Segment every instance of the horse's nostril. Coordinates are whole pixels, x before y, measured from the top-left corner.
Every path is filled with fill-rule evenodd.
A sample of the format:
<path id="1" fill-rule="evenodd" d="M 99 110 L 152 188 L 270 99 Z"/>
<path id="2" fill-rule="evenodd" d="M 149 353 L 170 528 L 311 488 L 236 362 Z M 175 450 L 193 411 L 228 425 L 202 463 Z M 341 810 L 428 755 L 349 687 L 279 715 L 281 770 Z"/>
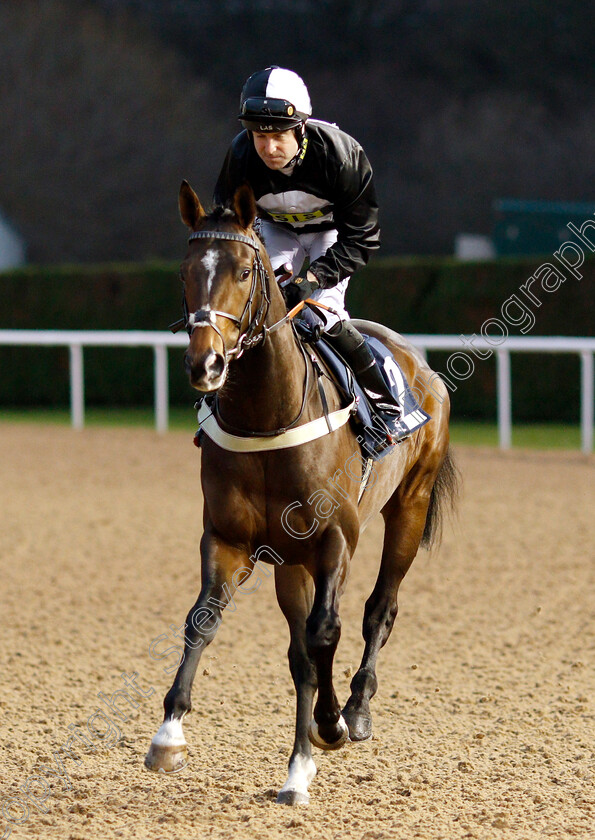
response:
<path id="1" fill-rule="evenodd" d="M 225 359 L 223 355 L 215 352 L 212 348 L 201 356 L 197 357 L 190 349 L 184 354 L 184 367 L 187 374 L 193 387 L 207 391 L 220 386 L 222 377 L 225 373 L 226 365 Z"/>
<path id="2" fill-rule="evenodd" d="M 213 353 L 209 358 L 205 366 L 206 371 L 209 378 L 214 379 L 218 378 L 223 374 L 225 367 L 225 361 L 223 356 L 218 353 Z"/>

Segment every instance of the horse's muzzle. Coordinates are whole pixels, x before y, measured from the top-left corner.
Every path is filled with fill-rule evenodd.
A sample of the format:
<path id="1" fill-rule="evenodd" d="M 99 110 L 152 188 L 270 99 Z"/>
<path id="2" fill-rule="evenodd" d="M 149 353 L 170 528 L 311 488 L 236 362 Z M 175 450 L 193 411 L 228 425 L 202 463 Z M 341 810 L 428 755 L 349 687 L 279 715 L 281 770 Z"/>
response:
<path id="1" fill-rule="evenodd" d="M 203 392 L 210 392 L 218 390 L 224 383 L 227 371 L 227 366 L 223 355 L 210 348 L 198 357 L 189 349 L 184 355 L 184 365 L 192 387 Z"/>

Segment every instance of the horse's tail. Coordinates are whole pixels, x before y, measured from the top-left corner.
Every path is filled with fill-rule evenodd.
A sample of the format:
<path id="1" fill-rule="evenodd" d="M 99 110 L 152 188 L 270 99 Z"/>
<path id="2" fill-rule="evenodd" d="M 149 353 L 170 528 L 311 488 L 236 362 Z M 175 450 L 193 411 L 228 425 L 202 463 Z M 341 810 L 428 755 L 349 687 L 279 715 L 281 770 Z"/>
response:
<path id="1" fill-rule="evenodd" d="M 456 465 L 450 447 L 438 473 L 432 490 L 423 534 L 421 542 L 421 547 L 428 548 L 439 543 L 442 535 L 442 529 L 445 513 L 453 513 L 458 499 L 460 484 L 460 473 Z"/>

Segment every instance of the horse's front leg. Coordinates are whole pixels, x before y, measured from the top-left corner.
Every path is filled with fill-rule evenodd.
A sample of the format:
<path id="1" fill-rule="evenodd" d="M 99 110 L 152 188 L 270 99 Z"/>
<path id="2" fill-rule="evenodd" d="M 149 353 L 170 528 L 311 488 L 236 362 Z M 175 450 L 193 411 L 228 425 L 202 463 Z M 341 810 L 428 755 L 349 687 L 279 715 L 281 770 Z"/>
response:
<path id="1" fill-rule="evenodd" d="M 316 774 L 316 767 L 312 758 L 308 730 L 312 714 L 312 706 L 317 683 L 315 667 L 307 652 L 306 639 L 306 620 L 311 610 L 314 596 L 314 587 L 312 578 L 303 566 L 284 566 L 275 567 L 275 583 L 278 602 L 289 625 L 291 639 L 288 654 L 290 669 L 296 692 L 296 724 L 294 746 L 289 762 L 288 778 L 278 794 L 277 803 L 289 805 L 305 804 L 309 802 L 308 786 Z"/>
<path id="2" fill-rule="evenodd" d="M 153 739 L 145 760 L 145 766 L 151 770 L 163 772 L 175 772 L 184 768 L 188 762 L 186 743 L 182 726 L 183 717 L 191 710 L 191 689 L 199 662 L 204 650 L 212 641 L 221 622 L 222 611 L 229 602 L 238 586 L 247 578 L 248 571 L 241 571 L 239 580 L 236 572 L 241 569 L 251 570 L 253 565 L 246 552 L 230 546 L 207 528 L 201 541 L 202 583 L 200 595 L 186 617 L 184 655 L 173 684 L 164 700 L 164 721 Z"/>
<path id="3" fill-rule="evenodd" d="M 340 748 L 348 738 L 348 728 L 342 716 L 340 707 L 333 687 L 332 672 L 333 660 L 340 636 L 341 626 L 338 610 L 340 597 L 346 578 L 350 554 L 344 536 L 338 528 L 326 532 L 315 576 L 315 597 L 313 607 L 306 623 L 306 638 L 308 654 L 315 664 L 318 684 L 318 696 L 309 730 L 310 741 L 317 747 L 328 750 Z"/>

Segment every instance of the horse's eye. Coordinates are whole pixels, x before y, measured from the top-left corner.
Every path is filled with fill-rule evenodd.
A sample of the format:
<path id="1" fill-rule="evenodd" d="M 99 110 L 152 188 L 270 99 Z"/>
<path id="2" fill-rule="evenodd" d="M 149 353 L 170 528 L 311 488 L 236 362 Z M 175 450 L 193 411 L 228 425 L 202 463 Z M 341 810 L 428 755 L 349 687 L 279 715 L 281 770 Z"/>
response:
<path id="1" fill-rule="evenodd" d="M 251 272 L 251 269 L 244 269 L 241 273 L 239 278 L 243 281 L 247 280 L 250 276 Z"/>

